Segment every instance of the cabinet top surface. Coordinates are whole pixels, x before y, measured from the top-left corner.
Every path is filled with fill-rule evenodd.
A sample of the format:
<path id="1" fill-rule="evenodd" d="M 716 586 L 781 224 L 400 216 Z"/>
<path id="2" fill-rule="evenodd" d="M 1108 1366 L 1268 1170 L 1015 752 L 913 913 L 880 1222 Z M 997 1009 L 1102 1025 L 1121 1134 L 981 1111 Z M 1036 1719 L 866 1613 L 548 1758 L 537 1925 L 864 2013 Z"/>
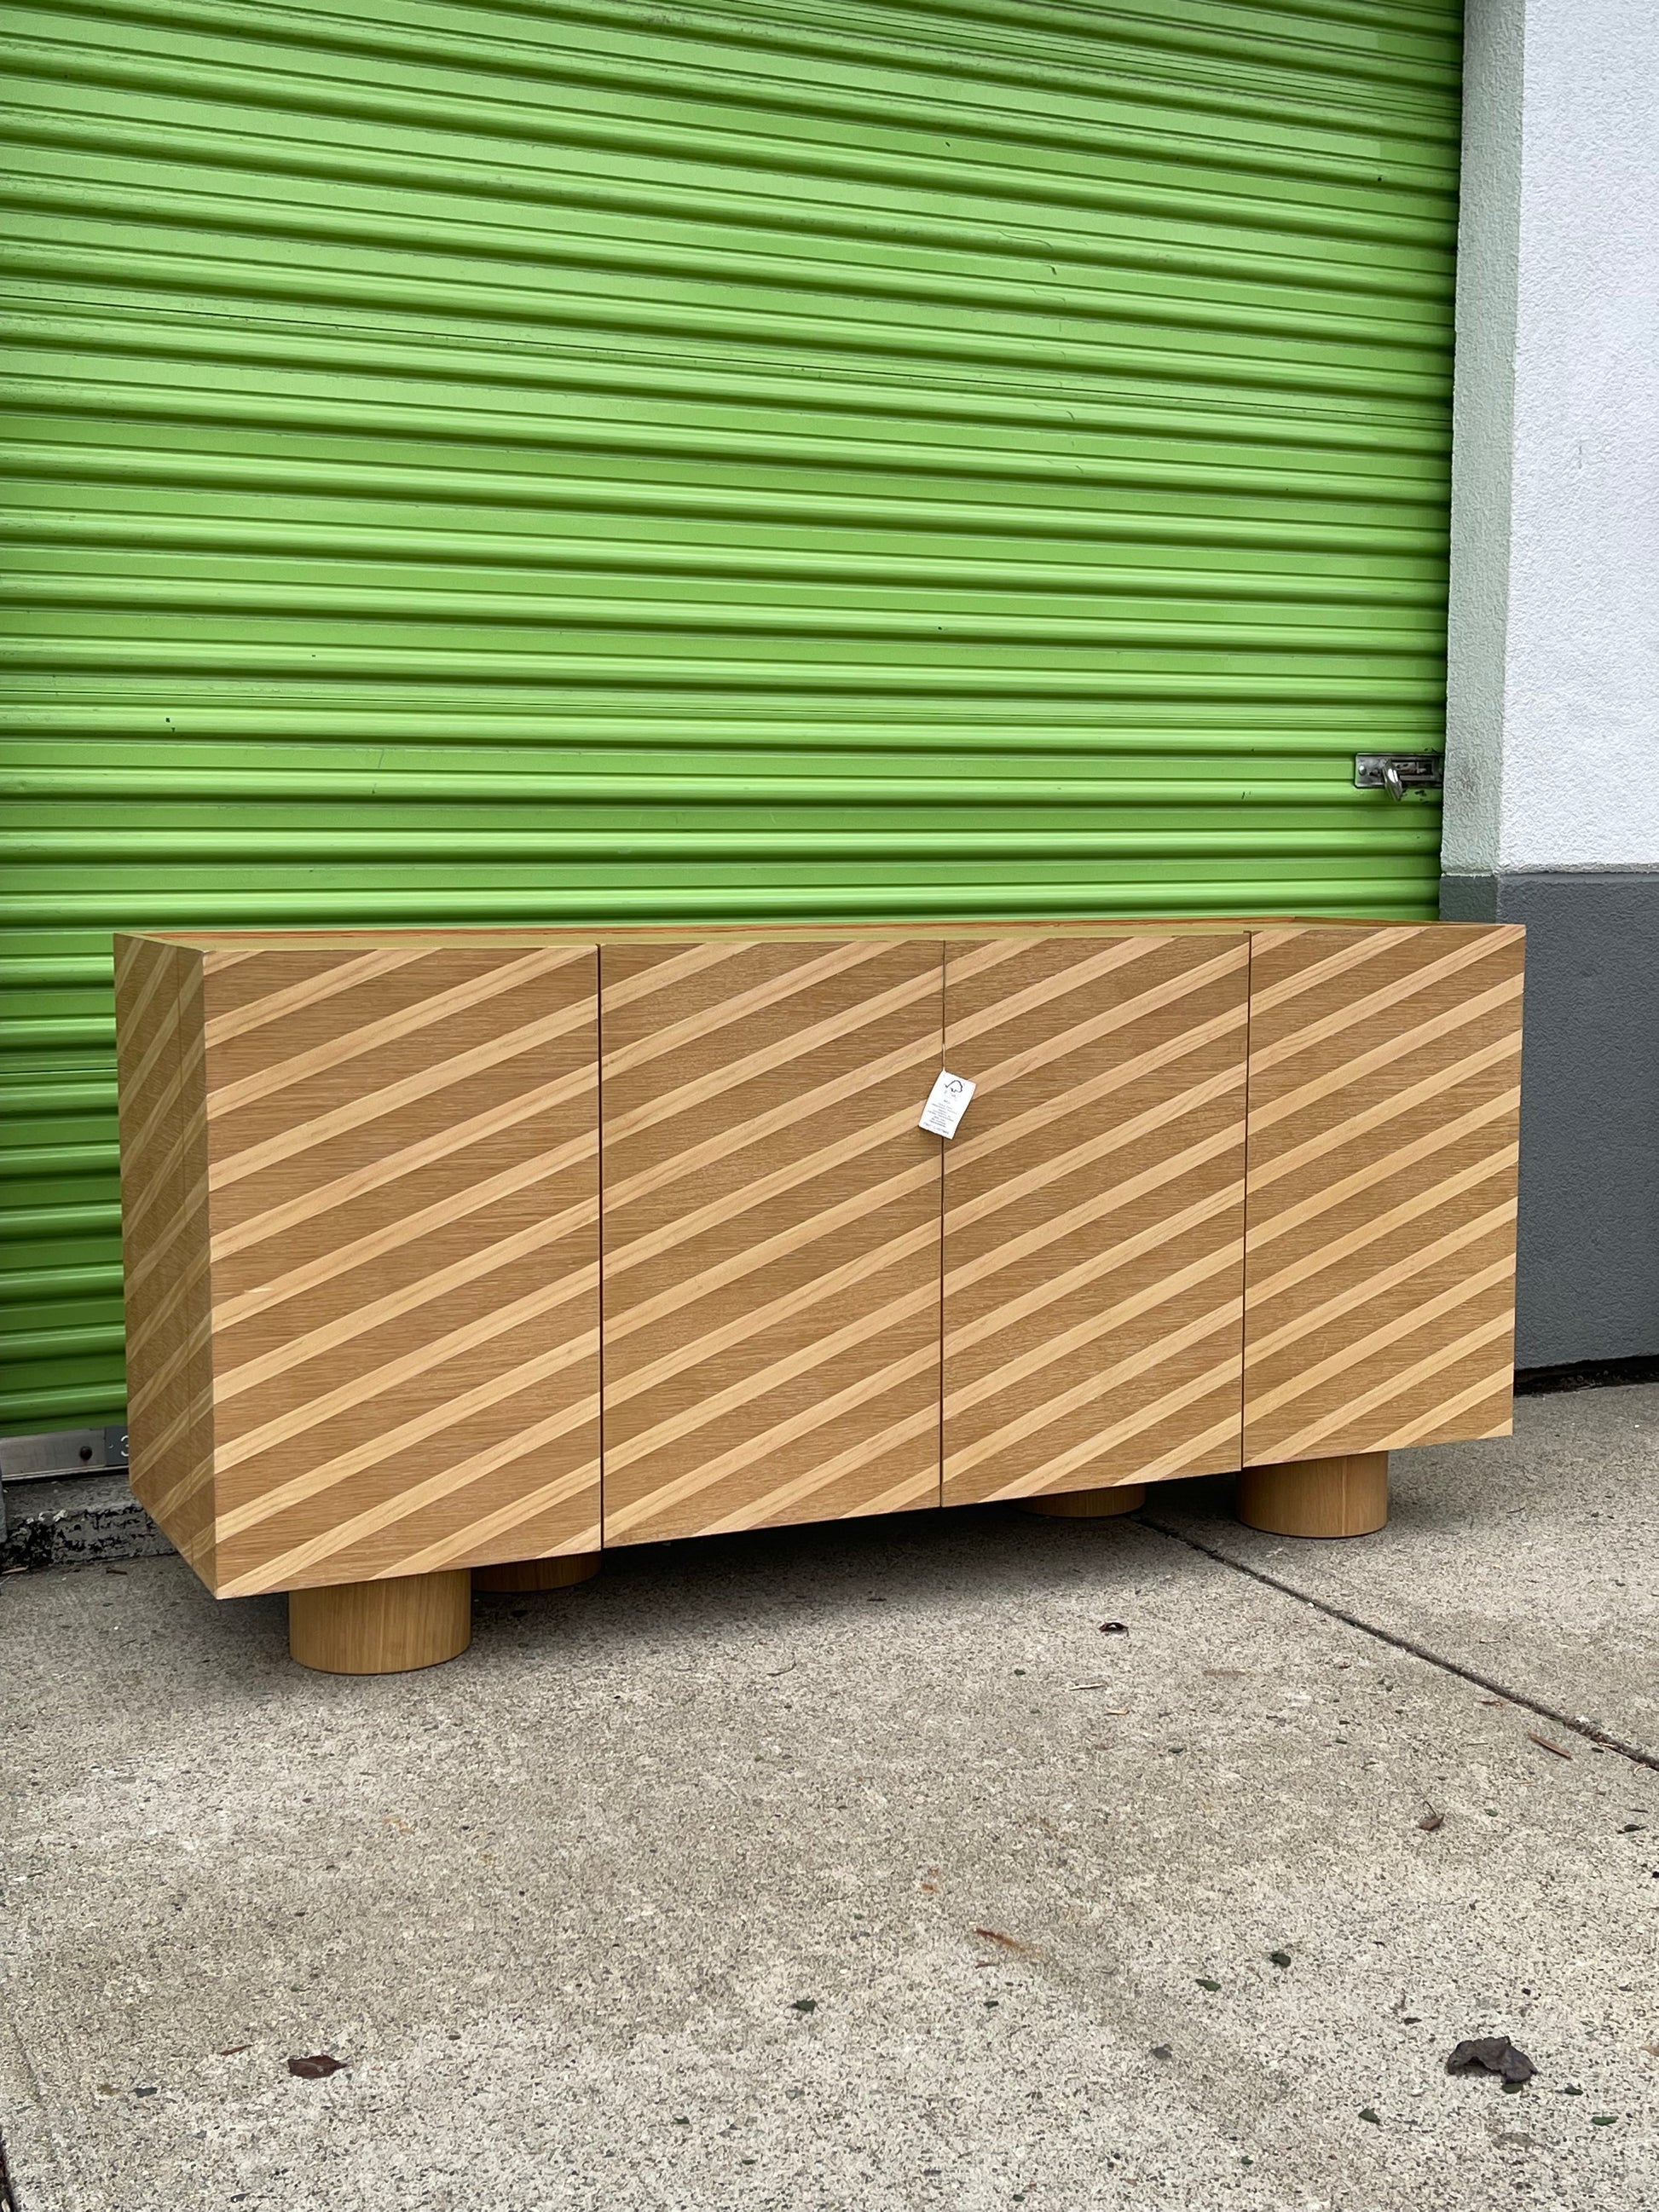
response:
<path id="1" fill-rule="evenodd" d="M 826 940 L 860 937 L 908 941 L 957 937 L 1037 939 L 1058 936 L 1237 935 L 1292 929 L 1433 934 L 1440 938 L 1524 938 L 1524 927 L 1516 923 L 1419 922 L 1300 915 L 1125 921 L 1068 918 L 1011 921 L 963 916 L 906 923 L 844 921 L 671 923 L 501 927 L 161 931 L 117 932 L 120 939 L 185 946 L 195 950 L 395 945 L 535 947 L 560 943 L 681 943 L 723 937 L 757 939 Z"/>

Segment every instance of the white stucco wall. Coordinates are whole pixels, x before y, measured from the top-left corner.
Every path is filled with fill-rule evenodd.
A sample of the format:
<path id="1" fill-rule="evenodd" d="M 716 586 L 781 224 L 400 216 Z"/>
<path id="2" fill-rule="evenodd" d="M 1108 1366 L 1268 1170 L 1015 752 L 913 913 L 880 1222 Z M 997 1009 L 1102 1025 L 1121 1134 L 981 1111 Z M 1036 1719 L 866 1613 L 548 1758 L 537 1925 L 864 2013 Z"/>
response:
<path id="1" fill-rule="evenodd" d="M 1659 866 L 1659 0 L 1469 0 L 1467 26 L 1464 178 L 1460 251 L 1445 865 L 1449 872 Z"/>

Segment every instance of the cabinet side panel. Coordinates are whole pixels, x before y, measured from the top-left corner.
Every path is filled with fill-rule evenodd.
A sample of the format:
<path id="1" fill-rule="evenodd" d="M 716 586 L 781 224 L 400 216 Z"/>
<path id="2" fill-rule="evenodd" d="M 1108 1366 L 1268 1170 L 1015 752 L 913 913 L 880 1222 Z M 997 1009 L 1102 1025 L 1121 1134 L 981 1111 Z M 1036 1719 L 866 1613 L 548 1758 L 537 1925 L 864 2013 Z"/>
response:
<path id="1" fill-rule="evenodd" d="M 607 1545 L 939 1504 L 939 1140 L 916 1126 L 939 1065 L 942 1015 L 940 944 L 720 939 L 700 945 L 603 947 L 605 1224 L 605 1523 Z"/>
<path id="2" fill-rule="evenodd" d="M 591 941 L 526 948 L 381 942 L 379 945 L 215 950 L 208 957 L 207 1083 L 213 1237 L 213 1375 L 218 1577 L 222 1594 L 321 1585 L 595 1549 L 599 1545 L 597 1027 L 597 955 Z"/>
<path id="3" fill-rule="evenodd" d="M 177 1417 L 186 1396 L 183 1319 L 173 1276 L 180 1170 L 179 1096 L 179 975 L 183 957 L 178 948 L 137 937 L 115 940 L 115 987 L 124 1285 L 127 1340 L 130 1474 L 134 1492 L 150 1507 L 174 1464 L 171 1455 L 182 1437 Z"/>
<path id="4" fill-rule="evenodd" d="M 1253 942 L 1246 1297 L 1246 1464 L 1260 1464 L 1509 1432 L 1511 1413 L 1516 1197 L 1523 933 L 1515 928 L 1429 925 L 1360 933 L 1305 928 L 1261 932 Z"/>
<path id="5" fill-rule="evenodd" d="M 1229 1469 L 1239 1465 L 1247 945 L 1244 938 L 1134 936 L 1102 942 L 1073 938 L 953 944 L 947 948 L 946 1065 L 979 1086 L 945 1159 L 944 1382 L 945 1502 L 1068 1491 Z"/>

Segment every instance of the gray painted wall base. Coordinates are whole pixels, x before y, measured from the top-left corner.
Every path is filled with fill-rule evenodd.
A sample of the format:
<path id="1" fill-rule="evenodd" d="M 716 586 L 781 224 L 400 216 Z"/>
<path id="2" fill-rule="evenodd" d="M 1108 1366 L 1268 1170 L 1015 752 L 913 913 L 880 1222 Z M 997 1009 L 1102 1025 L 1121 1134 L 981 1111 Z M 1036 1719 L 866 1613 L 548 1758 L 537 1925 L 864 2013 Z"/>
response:
<path id="1" fill-rule="evenodd" d="M 1505 872 L 1442 877 L 1441 911 L 1443 920 L 1521 922 L 1528 930 L 1521 1147 L 1516 1366 L 1526 1368 L 1659 1353 L 1659 868 Z"/>

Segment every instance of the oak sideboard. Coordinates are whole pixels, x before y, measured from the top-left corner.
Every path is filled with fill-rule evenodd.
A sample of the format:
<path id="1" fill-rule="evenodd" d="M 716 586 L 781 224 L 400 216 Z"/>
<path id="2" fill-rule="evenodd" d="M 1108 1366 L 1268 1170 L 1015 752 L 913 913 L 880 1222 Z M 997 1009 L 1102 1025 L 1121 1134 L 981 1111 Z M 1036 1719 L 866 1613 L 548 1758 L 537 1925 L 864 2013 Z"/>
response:
<path id="1" fill-rule="evenodd" d="M 470 1638 L 470 1577 L 514 1588 L 580 1580 L 608 1547 L 776 1524 L 1006 1500 L 1067 1513 L 1130 1510 L 1152 1481 L 1238 1470 L 1243 1517 L 1291 1534 L 1345 1535 L 1382 1525 L 1390 1449 L 1509 1431 L 1522 935 L 1515 927 L 1291 922 L 167 934 L 116 940 L 131 1477 L 138 1498 L 215 1595 L 288 1591 L 294 1656 L 343 1672 L 376 1672 L 453 1656 Z M 952 1138 L 920 1126 L 941 1070 L 976 1086 Z"/>

